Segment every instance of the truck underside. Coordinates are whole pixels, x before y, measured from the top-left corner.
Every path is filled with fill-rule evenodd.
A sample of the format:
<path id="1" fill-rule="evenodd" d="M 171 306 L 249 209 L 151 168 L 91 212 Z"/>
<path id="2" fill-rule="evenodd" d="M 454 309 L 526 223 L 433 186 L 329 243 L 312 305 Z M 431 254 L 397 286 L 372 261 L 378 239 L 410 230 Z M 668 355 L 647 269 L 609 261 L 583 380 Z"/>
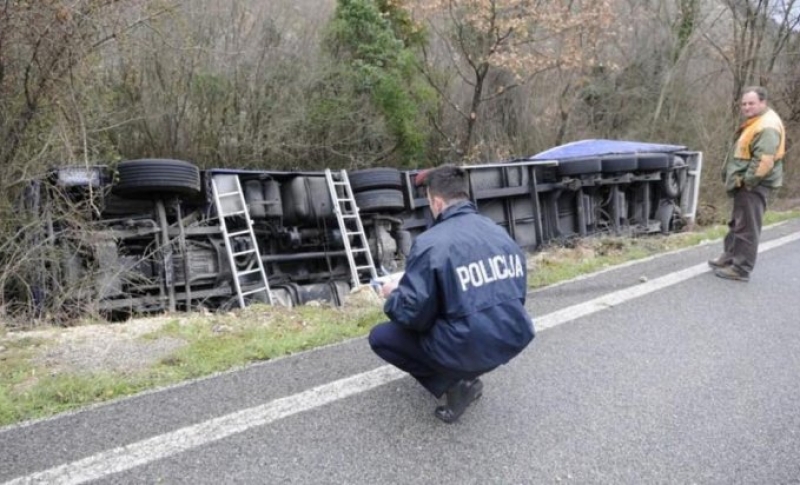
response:
<path id="1" fill-rule="evenodd" d="M 20 207 L 35 221 L 25 233 L 26 243 L 42 247 L 42 261 L 27 278 L 28 285 L 4 287 L 4 299 L 41 312 L 73 307 L 76 312 L 96 311 L 112 318 L 151 312 L 229 308 L 255 301 L 295 306 L 319 299 L 342 305 L 352 288 L 379 274 L 401 269 L 415 237 L 432 223 L 424 193 L 412 183 L 417 171 L 386 168 L 336 172 L 291 172 L 218 169 L 200 170 L 191 163 L 177 160 L 151 159 L 120 162 L 114 170 L 105 166 L 58 168 L 47 179 L 31 182 Z M 534 251 L 545 245 L 601 234 L 631 235 L 674 232 L 692 222 L 697 204 L 702 155 L 684 150 L 658 151 L 584 156 L 550 160 L 533 158 L 465 167 L 469 172 L 470 194 L 479 211 L 506 229 L 523 248 Z"/>

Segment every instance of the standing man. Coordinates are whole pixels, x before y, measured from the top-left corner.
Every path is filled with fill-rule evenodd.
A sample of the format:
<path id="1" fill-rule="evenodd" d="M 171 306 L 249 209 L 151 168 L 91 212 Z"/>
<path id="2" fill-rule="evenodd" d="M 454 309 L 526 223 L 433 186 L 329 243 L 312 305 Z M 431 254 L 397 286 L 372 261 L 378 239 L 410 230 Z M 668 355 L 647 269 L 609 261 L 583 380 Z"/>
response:
<path id="1" fill-rule="evenodd" d="M 742 92 L 741 111 L 745 120 L 736 132 L 736 142 L 724 165 L 722 174 L 727 193 L 733 200 L 733 209 L 728 232 L 724 240 L 723 254 L 708 262 L 717 277 L 746 282 L 755 266 L 763 218 L 770 192 L 783 184 L 783 159 L 785 152 L 785 131 L 781 120 L 777 114 L 767 106 L 767 91 L 761 87 L 748 87 Z"/>
<path id="2" fill-rule="evenodd" d="M 416 238 L 407 260 L 405 273 L 399 281 L 386 283 L 381 290 L 386 299 L 383 310 L 391 320 L 373 327 L 369 337 L 370 347 L 383 359 L 410 374 L 438 399 L 446 393 L 446 404 L 435 409 L 435 416 L 447 423 L 455 422 L 472 402 L 481 397 L 483 384 L 477 377 L 507 362 L 523 350 L 534 337 L 533 324 L 524 306 L 527 291 L 526 260 L 524 253 L 503 228 L 477 212 L 475 205 L 468 199 L 467 173 L 462 169 L 449 164 L 418 174 L 416 184 L 426 186 L 429 205 L 435 220 L 433 226 Z"/>

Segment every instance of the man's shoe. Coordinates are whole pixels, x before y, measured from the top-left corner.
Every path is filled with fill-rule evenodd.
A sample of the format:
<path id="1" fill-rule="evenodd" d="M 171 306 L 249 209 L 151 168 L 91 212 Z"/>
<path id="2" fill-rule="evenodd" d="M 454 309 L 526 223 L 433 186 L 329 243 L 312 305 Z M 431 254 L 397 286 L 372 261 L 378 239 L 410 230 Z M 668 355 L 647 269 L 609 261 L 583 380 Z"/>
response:
<path id="1" fill-rule="evenodd" d="M 478 378 L 470 381 L 460 380 L 446 392 L 447 405 L 436 407 L 435 416 L 446 423 L 450 424 L 458 420 L 470 404 L 482 396 L 483 384 Z"/>
<path id="2" fill-rule="evenodd" d="M 732 266 L 727 266 L 727 267 L 715 269 L 714 272 L 715 276 L 726 279 L 745 282 L 749 281 L 749 275 L 738 270 Z"/>
<path id="3" fill-rule="evenodd" d="M 731 260 L 727 259 L 722 256 L 715 259 L 708 260 L 708 265 L 715 269 L 720 269 L 731 265 Z"/>

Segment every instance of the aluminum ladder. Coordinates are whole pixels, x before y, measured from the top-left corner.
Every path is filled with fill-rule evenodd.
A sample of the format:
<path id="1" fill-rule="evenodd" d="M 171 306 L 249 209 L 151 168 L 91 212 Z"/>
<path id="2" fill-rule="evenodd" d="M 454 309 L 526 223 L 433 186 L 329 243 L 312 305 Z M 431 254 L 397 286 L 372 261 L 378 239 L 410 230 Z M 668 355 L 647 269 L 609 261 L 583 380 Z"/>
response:
<path id="1" fill-rule="evenodd" d="M 212 176 L 211 182 L 215 206 L 220 223 L 228 259 L 231 269 L 235 291 L 241 308 L 245 307 L 245 297 L 260 292 L 264 292 L 268 303 L 273 304 L 272 295 L 253 229 L 253 225 L 238 175 L 232 174 L 217 174 Z M 245 270 L 240 270 L 237 266 L 237 261 L 244 257 L 255 259 L 255 268 L 251 262 Z M 244 277 L 258 275 L 258 282 L 256 287 L 249 286 L 243 291 L 243 283 L 254 283 L 242 281 Z M 232 233 L 229 224 L 237 217 L 242 217 L 245 223 L 245 228 L 234 228 Z M 234 248 L 233 240 L 244 241 L 245 248 Z"/>
<path id="2" fill-rule="evenodd" d="M 351 273 L 353 290 L 361 285 L 361 274 L 367 272 L 370 279 L 375 280 L 378 276 L 359 212 L 346 170 L 342 170 L 335 174 L 329 169 L 325 169 L 325 176 L 339 227 L 341 232 Z M 339 188 L 341 188 L 345 196 L 339 197 Z M 353 236 L 353 243 L 349 240 Z M 358 263 L 355 258 L 359 258 Z"/>

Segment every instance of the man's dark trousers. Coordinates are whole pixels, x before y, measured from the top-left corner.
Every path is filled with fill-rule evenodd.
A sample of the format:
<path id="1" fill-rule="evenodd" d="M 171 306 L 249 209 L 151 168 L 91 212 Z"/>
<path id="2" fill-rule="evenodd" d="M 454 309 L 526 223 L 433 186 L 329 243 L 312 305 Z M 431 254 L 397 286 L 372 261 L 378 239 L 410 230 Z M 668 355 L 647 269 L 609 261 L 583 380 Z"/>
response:
<path id="1" fill-rule="evenodd" d="M 432 361 L 423 350 L 420 344 L 420 333 L 409 330 L 394 322 L 388 321 L 375 326 L 370 333 L 369 338 L 370 345 L 376 354 L 389 363 L 413 376 L 421 385 L 438 398 L 460 380 L 470 380 L 476 378 L 485 372 L 476 373 L 460 372 L 442 368 Z"/>
<path id="2" fill-rule="evenodd" d="M 728 224 L 729 230 L 724 240 L 724 252 L 722 260 L 731 263 L 739 271 L 744 274 L 749 274 L 753 269 L 756 262 L 763 218 L 767 205 L 767 199 L 771 189 L 761 186 L 757 186 L 751 189 L 739 188 L 734 191 L 732 217 Z"/>

